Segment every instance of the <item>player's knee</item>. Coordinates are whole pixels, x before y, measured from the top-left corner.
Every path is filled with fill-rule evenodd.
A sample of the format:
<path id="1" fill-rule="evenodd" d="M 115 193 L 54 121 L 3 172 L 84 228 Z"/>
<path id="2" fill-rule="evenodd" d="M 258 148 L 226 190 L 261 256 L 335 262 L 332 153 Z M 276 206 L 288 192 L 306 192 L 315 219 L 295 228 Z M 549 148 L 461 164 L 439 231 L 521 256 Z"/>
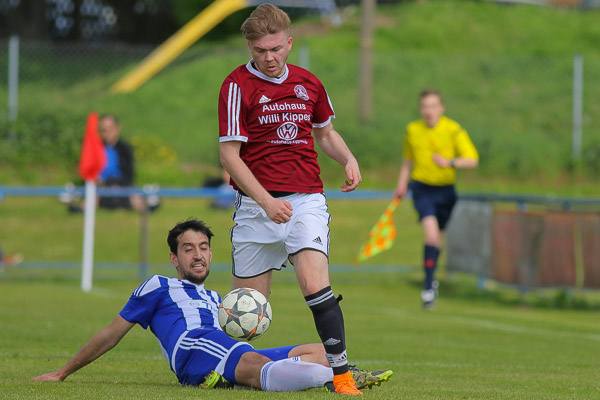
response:
<path id="1" fill-rule="evenodd" d="M 306 357 L 302 357 L 302 360 L 305 361 L 320 364 L 324 366 L 329 367 L 329 363 L 327 359 L 325 349 L 323 343 L 312 343 L 308 344 L 307 353 Z"/>
<path id="2" fill-rule="evenodd" d="M 328 272 L 327 268 L 320 270 L 312 271 L 308 274 L 304 273 L 297 274 L 297 279 L 301 290 L 304 296 L 307 297 L 330 288 Z"/>
<path id="3" fill-rule="evenodd" d="M 437 247 L 439 248 L 441 243 L 441 234 L 437 231 L 433 231 L 427 232 L 426 230 L 425 235 L 425 241 L 424 239 L 425 244 L 430 246 Z"/>
<path id="4" fill-rule="evenodd" d="M 235 376 L 237 384 L 249 386 L 261 389 L 261 383 L 260 378 L 262 367 L 272 360 L 263 355 L 254 351 L 248 351 L 242 355 L 235 370 Z"/>
<path id="5" fill-rule="evenodd" d="M 238 367 L 241 365 L 245 368 L 261 368 L 265 364 L 271 360 L 267 357 L 255 351 L 248 351 L 242 355 L 239 362 Z"/>
<path id="6" fill-rule="evenodd" d="M 316 363 L 326 366 L 329 366 L 326 356 L 324 347 L 322 343 L 310 343 L 300 345 L 293 348 L 288 355 L 289 358 L 296 357 L 300 357 L 301 361 Z"/>
<path id="7" fill-rule="evenodd" d="M 441 242 L 442 241 L 438 238 L 426 238 L 425 243 L 425 245 L 434 247 L 439 248 L 440 248 Z"/>
<path id="8" fill-rule="evenodd" d="M 327 288 L 328 286 L 329 285 L 319 282 L 315 282 L 307 281 L 300 284 L 300 285 L 302 292 L 306 294 L 305 297 L 306 297 L 319 292 Z"/>

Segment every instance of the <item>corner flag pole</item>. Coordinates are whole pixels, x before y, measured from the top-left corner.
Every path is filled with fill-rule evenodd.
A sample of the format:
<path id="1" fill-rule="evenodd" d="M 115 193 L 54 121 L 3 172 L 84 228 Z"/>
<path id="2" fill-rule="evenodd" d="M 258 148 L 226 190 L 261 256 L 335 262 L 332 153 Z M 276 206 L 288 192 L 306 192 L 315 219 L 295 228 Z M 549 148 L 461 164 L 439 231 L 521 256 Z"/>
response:
<path id="1" fill-rule="evenodd" d="M 92 288 L 92 279 L 94 252 L 94 239 L 95 221 L 96 199 L 96 184 L 94 180 L 86 180 L 85 185 L 84 225 L 83 252 L 82 270 L 81 287 L 84 292 L 90 292 Z"/>
<path id="2" fill-rule="evenodd" d="M 96 181 L 106 163 L 106 157 L 104 147 L 98 131 L 99 115 L 93 112 L 88 115 L 79 163 L 79 172 L 81 176 L 85 181 L 84 225 L 82 276 L 81 286 L 83 291 L 87 292 L 91 291 L 92 285 L 92 278 L 94 246 L 95 213 L 96 209 Z"/>

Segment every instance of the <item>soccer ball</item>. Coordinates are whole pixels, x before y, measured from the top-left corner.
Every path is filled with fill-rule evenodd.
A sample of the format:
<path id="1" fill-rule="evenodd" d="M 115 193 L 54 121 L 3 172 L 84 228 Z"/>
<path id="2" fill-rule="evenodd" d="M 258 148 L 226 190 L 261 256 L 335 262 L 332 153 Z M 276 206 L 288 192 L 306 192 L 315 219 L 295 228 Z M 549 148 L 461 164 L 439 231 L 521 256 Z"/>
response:
<path id="1" fill-rule="evenodd" d="M 224 297 L 219 307 L 218 314 L 218 318 L 219 324 L 224 332 L 231 337 L 237 339 L 243 339 L 249 341 L 262 335 L 268 330 L 272 319 L 272 310 L 270 304 L 264 295 L 257 290 L 250 288 L 239 288 L 231 291 Z"/>

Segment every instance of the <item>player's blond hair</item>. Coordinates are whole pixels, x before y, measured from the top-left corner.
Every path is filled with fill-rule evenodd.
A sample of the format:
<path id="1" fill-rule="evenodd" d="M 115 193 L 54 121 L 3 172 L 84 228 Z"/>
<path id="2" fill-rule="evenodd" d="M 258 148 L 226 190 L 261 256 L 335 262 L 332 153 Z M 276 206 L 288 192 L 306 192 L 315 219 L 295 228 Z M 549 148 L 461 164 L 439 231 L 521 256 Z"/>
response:
<path id="1" fill-rule="evenodd" d="M 244 36 L 248 40 L 256 40 L 269 34 L 275 34 L 283 31 L 288 35 L 291 22 L 289 16 L 281 9 L 269 3 L 265 3 L 258 6 L 245 21 L 241 26 L 241 30 Z"/>

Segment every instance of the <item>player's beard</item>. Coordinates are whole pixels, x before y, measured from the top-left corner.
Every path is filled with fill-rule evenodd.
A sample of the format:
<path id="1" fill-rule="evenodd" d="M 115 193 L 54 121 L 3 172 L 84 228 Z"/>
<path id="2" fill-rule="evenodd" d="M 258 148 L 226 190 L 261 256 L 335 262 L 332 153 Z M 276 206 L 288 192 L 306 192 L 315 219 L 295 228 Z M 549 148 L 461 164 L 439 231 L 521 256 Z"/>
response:
<path id="1" fill-rule="evenodd" d="M 198 285 L 203 284 L 209 275 L 210 270 L 206 268 L 206 272 L 201 276 L 199 276 L 190 271 L 191 272 L 188 272 L 184 273 L 182 278 L 188 281 Z"/>

